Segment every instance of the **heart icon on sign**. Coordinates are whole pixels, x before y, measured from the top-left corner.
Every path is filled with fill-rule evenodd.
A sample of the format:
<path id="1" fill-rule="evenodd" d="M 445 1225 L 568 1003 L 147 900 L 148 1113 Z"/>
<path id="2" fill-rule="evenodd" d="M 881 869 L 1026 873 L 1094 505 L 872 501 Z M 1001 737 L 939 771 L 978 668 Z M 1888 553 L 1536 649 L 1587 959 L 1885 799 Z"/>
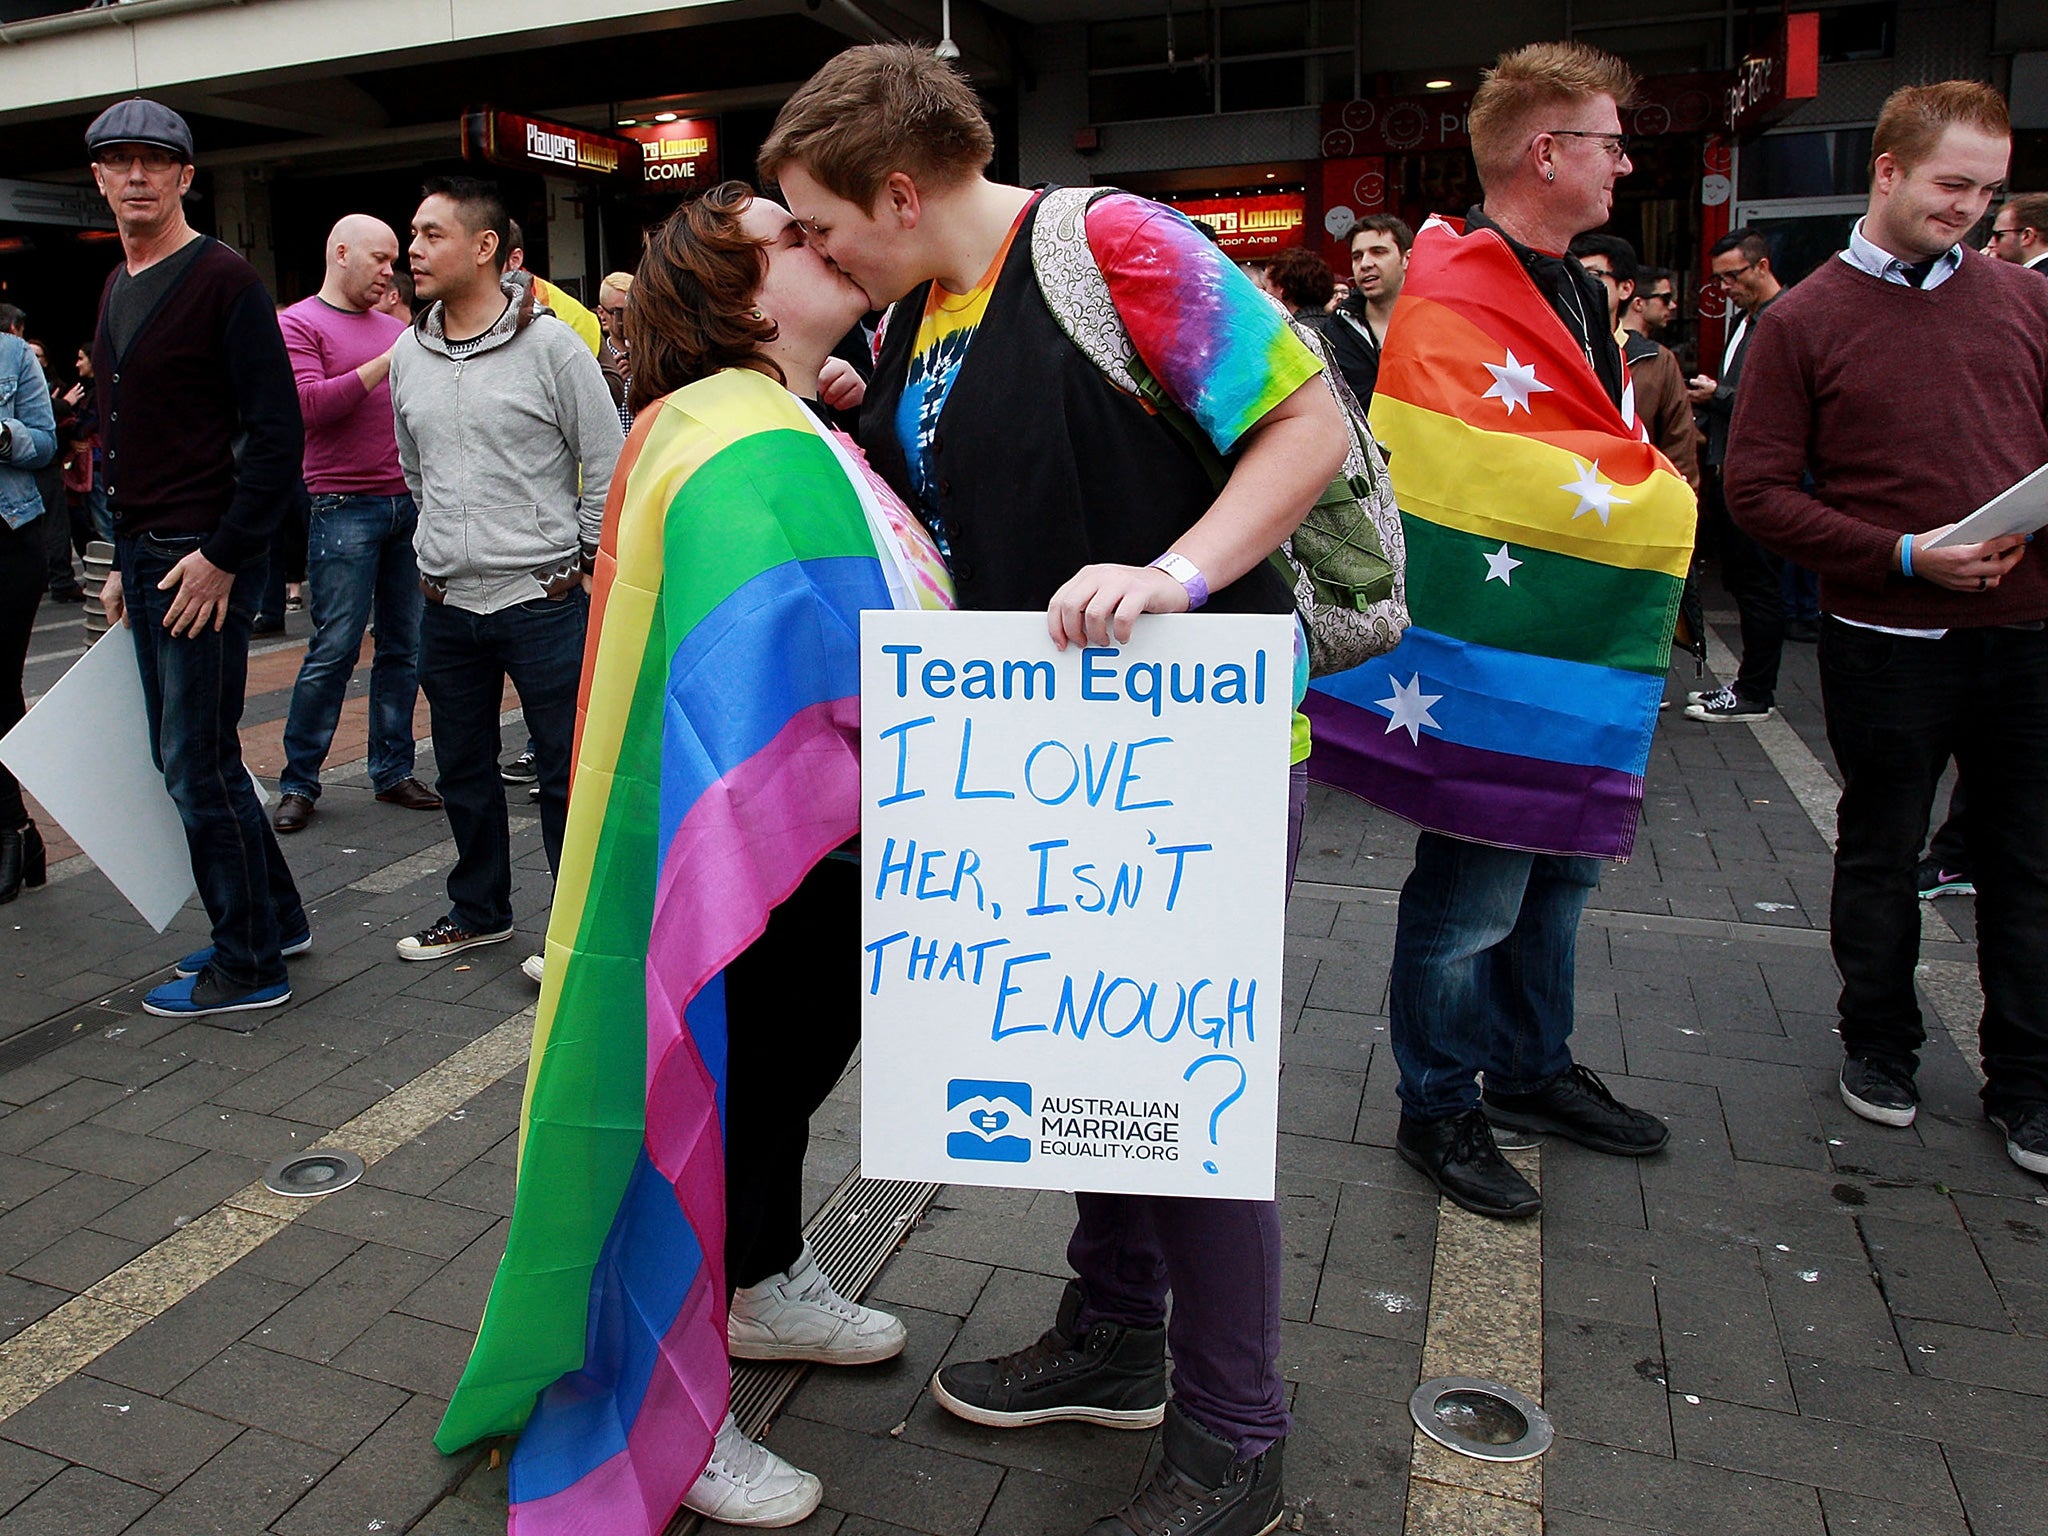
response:
<path id="1" fill-rule="evenodd" d="M 1007 1111 L 988 1109 L 972 1111 L 969 1116 L 970 1123 L 985 1136 L 993 1136 L 1007 1126 L 1011 1118 Z"/>

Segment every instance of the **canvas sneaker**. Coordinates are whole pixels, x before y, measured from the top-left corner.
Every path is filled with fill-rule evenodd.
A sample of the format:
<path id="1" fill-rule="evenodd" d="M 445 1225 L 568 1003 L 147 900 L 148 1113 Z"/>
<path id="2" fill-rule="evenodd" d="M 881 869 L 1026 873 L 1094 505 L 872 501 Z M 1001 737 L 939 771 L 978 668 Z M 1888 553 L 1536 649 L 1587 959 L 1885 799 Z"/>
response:
<path id="1" fill-rule="evenodd" d="M 2006 1136 L 2006 1153 L 2016 1165 L 2038 1175 L 2048 1176 L 2048 1105 L 2037 1105 L 1990 1113 L 1988 1119 Z"/>
<path id="2" fill-rule="evenodd" d="M 461 927 L 451 916 L 444 916 L 419 933 L 398 940 L 396 947 L 400 959 L 410 961 L 436 961 L 476 947 L 503 942 L 512 938 L 513 927 L 494 932 L 474 932 Z"/>
<path id="3" fill-rule="evenodd" d="M 1689 704 L 1684 711 L 1686 717 L 1710 723 L 1750 723 L 1769 719 L 1774 712 L 1774 706 L 1754 702 L 1728 690 L 1720 690 L 1726 697 Z"/>
<path id="4" fill-rule="evenodd" d="M 535 754 L 527 750 L 500 766 L 500 777 L 502 782 L 509 785 L 531 784 L 537 781 L 537 767 Z"/>
<path id="5" fill-rule="evenodd" d="M 815 1475 L 792 1466 L 760 1443 L 748 1439 L 728 1412 L 718 1431 L 710 1460 L 682 1501 L 686 1508 L 709 1519 L 735 1526 L 777 1528 L 795 1525 L 816 1510 L 822 1499 L 822 1484 Z"/>
<path id="6" fill-rule="evenodd" d="M 895 1357 L 906 1347 L 907 1329 L 895 1316 L 851 1301 L 837 1294 L 806 1245 L 791 1270 L 734 1292 L 728 1317 L 728 1352 L 734 1358 L 756 1360 L 798 1360 L 841 1365 L 869 1364 Z"/>
<path id="7" fill-rule="evenodd" d="M 173 967 L 174 976 L 181 979 L 198 976 L 214 961 L 215 946 L 209 945 L 190 953 L 175 963 Z M 287 958 L 305 954 L 314 946 L 312 936 L 309 929 L 305 934 L 280 946 L 280 954 Z"/>
<path id="8" fill-rule="evenodd" d="M 1845 1057 L 1839 1080 L 1839 1092 L 1843 1101 L 1854 1113 L 1871 1122 L 1896 1127 L 1911 1126 L 1916 1116 L 1919 1095 L 1911 1072 L 1870 1057 L 1852 1055 Z"/>
<path id="9" fill-rule="evenodd" d="M 1724 686 L 1708 690 L 1692 690 L 1687 693 L 1686 700 L 1689 705 L 1706 705 L 1712 707 L 1727 707 L 1735 701 L 1736 696 L 1732 688 Z"/>
<path id="10" fill-rule="evenodd" d="M 523 959 L 520 966 L 521 973 L 537 985 L 544 984 L 545 962 L 543 954 L 536 953 Z"/>
<path id="11" fill-rule="evenodd" d="M 1946 869 L 1934 859 L 1920 861 L 1915 870 L 1915 883 L 1918 896 L 1923 900 L 1930 900 L 1945 896 L 1958 895 L 1974 896 L 1978 893 L 1971 877 L 1962 871 Z"/>
<path id="12" fill-rule="evenodd" d="M 253 989 L 239 989 L 225 982 L 217 971 L 208 969 L 195 976 L 179 978 L 155 988 L 144 996 L 144 1010 L 151 1015 L 166 1017 L 202 1017 L 267 1009 L 281 1006 L 291 999 L 291 991 L 288 981 Z"/>

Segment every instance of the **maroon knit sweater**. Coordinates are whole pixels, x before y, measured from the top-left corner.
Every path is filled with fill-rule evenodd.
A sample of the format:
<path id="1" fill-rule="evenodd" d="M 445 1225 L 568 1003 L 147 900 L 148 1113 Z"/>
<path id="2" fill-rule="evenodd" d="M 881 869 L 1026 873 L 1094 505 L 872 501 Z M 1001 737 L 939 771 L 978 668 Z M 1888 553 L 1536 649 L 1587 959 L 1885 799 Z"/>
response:
<path id="1" fill-rule="evenodd" d="M 1931 291 L 1887 283 L 1833 257 L 1767 308 L 1748 347 L 1724 471 L 1726 500 L 1733 520 L 1765 546 L 1819 573 L 1823 611 L 1860 622 L 1919 628 L 1982 626 L 2048 619 L 2048 537 L 2038 541 L 1994 591 L 1957 593 L 1899 574 L 1894 557 L 1898 539 L 1958 520 L 2048 460 L 2048 286 L 2036 273 L 1970 252 L 1955 275 Z M 1811 470 L 1818 490 L 1802 490 L 1802 473 Z"/>

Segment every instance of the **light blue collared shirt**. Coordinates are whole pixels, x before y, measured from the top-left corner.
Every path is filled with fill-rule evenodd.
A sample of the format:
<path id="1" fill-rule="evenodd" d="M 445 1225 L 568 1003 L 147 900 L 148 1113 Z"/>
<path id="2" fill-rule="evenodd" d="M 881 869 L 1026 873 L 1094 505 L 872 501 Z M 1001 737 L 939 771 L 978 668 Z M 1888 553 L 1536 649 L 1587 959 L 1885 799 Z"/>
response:
<path id="1" fill-rule="evenodd" d="M 1909 265 L 1869 241 L 1863 233 L 1864 220 L 1859 218 L 1852 230 L 1847 248 L 1840 253 L 1841 259 L 1874 277 L 1901 286 L 1915 286 L 1907 272 Z M 1938 258 L 1921 287 L 1927 291 L 1938 287 L 1959 269 L 1963 261 L 1963 247 L 1959 242 Z"/>

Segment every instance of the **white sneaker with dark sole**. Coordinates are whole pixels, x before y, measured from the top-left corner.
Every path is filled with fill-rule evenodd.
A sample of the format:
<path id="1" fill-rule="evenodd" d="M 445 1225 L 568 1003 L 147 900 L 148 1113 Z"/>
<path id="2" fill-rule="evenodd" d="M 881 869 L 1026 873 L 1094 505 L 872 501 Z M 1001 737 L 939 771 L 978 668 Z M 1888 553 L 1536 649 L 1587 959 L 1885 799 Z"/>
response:
<path id="1" fill-rule="evenodd" d="M 719 1429 L 709 1463 L 683 1499 L 684 1506 L 695 1513 L 728 1525 L 776 1529 L 796 1524 L 814 1512 L 822 1501 L 822 1484 L 816 1476 L 791 1465 L 764 1446 L 747 1438 L 729 1412 Z"/>
<path id="2" fill-rule="evenodd" d="M 907 1341 L 907 1329 L 895 1316 L 848 1300 L 836 1293 L 806 1245 L 790 1270 L 734 1292 L 728 1316 L 728 1354 L 737 1359 L 805 1361 L 824 1364 L 855 1365 L 874 1363 L 900 1355 Z"/>
<path id="3" fill-rule="evenodd" d="M 444 916 L 421 932 L 398 940 L 396 946 L 398 958 L 408 961 L 437 961 L 476 947 L 504 942 L 513 937 L 514 929 L 510 927 L 498 932 L 475 932 L 460 928 L 451 917 Z"/>

